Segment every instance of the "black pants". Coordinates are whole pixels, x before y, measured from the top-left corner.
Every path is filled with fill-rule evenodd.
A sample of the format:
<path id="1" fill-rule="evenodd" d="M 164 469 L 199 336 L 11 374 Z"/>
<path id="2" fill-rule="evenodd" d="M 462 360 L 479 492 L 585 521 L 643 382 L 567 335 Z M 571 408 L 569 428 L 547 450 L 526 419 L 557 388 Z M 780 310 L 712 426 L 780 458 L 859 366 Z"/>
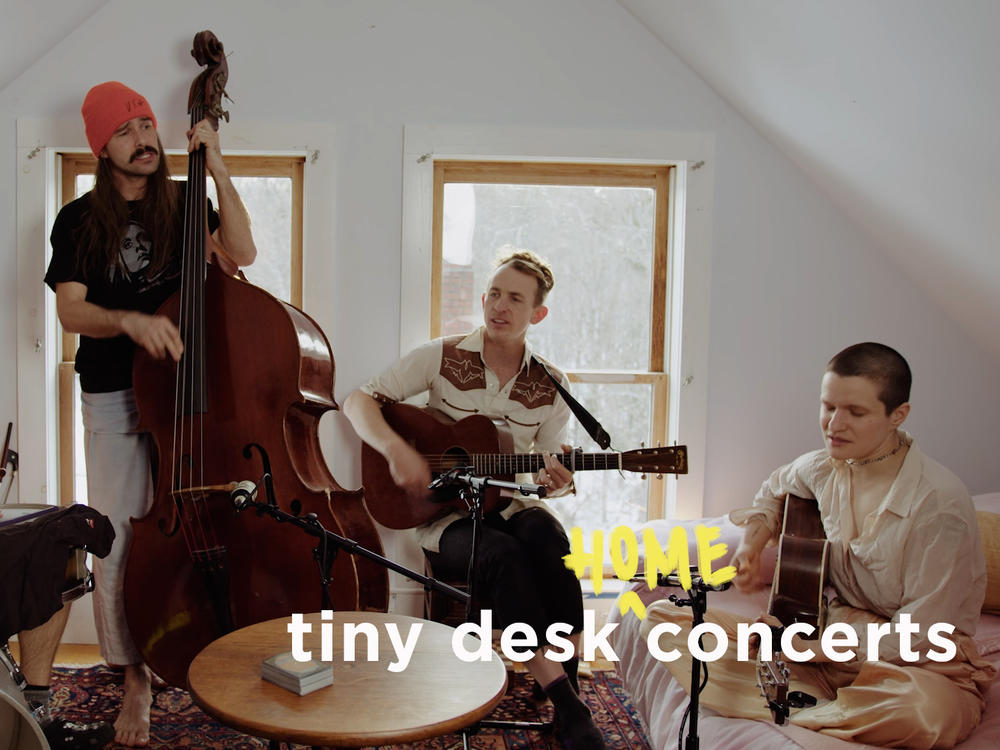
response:
<path id="1" fill-rule="evenodd" d="M 540 508 L 530 508 L 514 514 L 508 521 L 496 512 L 485 515 L 480 530 L 478 562 L 474 575 L 477 601 L 487 601 L 492 606 L 494 627 L 503 628 L 515 622 L 525 623 L 533 628 L 540 645 L 544 645 L 546 628 L 553 623 L 568 623 L 575 634 L 583 629 L 583 611 L 581 586 L 574 572 L 565 567 L 563 556 L 570 553 L 569 541 L 560 523 L 548 512 Z M 436 577 L 466 579 L 472 545 L 473 523 L 471 519 L 463 519 L 448 525 L 441 538 L 438 553 L 425 551 Z"/>

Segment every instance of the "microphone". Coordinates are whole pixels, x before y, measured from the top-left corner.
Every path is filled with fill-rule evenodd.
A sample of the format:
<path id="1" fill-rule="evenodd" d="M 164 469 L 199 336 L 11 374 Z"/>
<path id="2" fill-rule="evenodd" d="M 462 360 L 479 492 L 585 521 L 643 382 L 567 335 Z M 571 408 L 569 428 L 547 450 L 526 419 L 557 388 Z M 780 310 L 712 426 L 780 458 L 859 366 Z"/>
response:
<path id="1" fill-rule="evenodd" d="M 255 501 L 260 482 L 255 483 L 251 480 L 244 480 L 234 484 L 230 494 L 233 505 L 237 512 L 243 511 Z"/>
<path id="2" fill-rule="evenodd" d="M 690 572 L 691 578 L 691 589 L 705 592 L 710 591 L 714 591 L 719 592 L 727 590 L 732 586 L 732 581 L 727 581 L 720 584 L 709 584 L 702 577 L 698 571 L 697 566 L 691 566 Z M 677 572 L 666 575 L 658 571 L 657 576 L 657 585 L 667 587 L 676 587 L 683 588 L 683 585 Z"/>
<path id="3" fill-rule="evenodd" d="M 473 467 L 461 466 L 455 466 L 446 472 L 442 473 L 428 484 L 427 489 L 433 490 L 456 483 L 458 476 L 463 473 L 471 473 Z"/>
<path id="4" fill-rule="evenodd" d="M 691 590 L 704 591 L 714 591 L 719 592 L 727 590 L 732 586 L 732 580 L 719 584 L 709 584 L 702 577 L 697 566 L 689 566 L 691 581 Z M 657 570 L 657 587 L 665 587 L 684 588 L 678 573 L 665 574 Z M 627 580 L 634 583 L 646 582 L 645 572 L 638 572 Z"/>

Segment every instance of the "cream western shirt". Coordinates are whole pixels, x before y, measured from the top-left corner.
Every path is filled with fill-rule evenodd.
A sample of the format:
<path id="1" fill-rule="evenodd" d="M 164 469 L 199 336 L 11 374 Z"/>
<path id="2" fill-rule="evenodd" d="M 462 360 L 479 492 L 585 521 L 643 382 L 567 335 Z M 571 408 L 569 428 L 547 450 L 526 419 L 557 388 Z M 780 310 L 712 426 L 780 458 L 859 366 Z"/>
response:
<path id="1" fill-rule="evenodd" d="M 433 340 L 416 348 L 383 373 L 362 386 L 361 390 L 379 401 L 402 401 L 427 392 L 427 405 L 457 420 L 475 414 L 505 419 L 511 431 L 516 452 L 523 453 L 534 451 L 560 453 L 563 436 L 571 411 L 541 367 L 531 361 L 532 351 L 526 341 L 521 371 L 507 383 L 501 383 L 482 358 L 484 327 L 469 334 Z M 417 527 L 417 539 L 423 548 L 437 553 L 440 537 L 446 527 L 463 516 L 457 512 Z M 501 514 L 506 518 L 528 507 L 541 507 L 552 512 L 543 501 L 531 497 L 515 496 Z M 545 360 L 546 366 L 564 387 L 568 387 L 567 378 Z"/>
<path id="2" fill-rule="evenodd" d="M 813 451 L 774 471 L 762 486 L 751 507 L 731 512 L 730 519 L 741 526 L 761 517 L 771 531 L 773 544 L 780 534 L 784 496 L 788 493 L 817 499 L 830 550 L 828 582 L 835 588 L 839 601 L 896 623 L 902 613 L 909 613 L 912 622 L 921 627 L 911 638 L 910 649 L 923 655 L 929 650 L 941 651 L 927 641 L 928 626 L 940 622 L 953 624 L 957 633 L 974 635 L 985 593 L 986 579 L 985 562 L 973 504 L 966 488 L 954 474 L 922 453 L 910 437 L 900 430 L 901 436 L 911 445 L 882 502 L 855 528 L 852 505 L 853 493 L 862 491 L 873 472 L 879 472 L 879 463 L 856 467 L 830 457 L 825 450 Z M 898 636 L 893 632 L 879 641 L 879 660 L 901 664 Z M 866 628 L 857 625 L 861 659 L 866 652 Z"/>

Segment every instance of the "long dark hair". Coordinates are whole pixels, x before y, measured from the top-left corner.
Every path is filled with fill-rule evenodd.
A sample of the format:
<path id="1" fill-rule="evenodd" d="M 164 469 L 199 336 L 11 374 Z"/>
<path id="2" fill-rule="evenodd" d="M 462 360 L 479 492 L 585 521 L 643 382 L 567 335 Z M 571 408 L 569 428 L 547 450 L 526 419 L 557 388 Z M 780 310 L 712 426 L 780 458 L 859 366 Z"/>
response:
<path id="1" fill-rule="evenodd" d="M 81 230 L 81 263 L 89 277 L 107 273 L 107 269 L 121 265 L 120 245 L 129 220 L 129 206 L 115 186 L 109 158 L 98 158 L 94 187 L 88 194 L 88 207 Z M 172 253 L 176 237 L 180 198 L 178 186 L 170 179 L 166 156 L 158 139 L 160 161 L 156 171 L 148 177 L 144 197 L 139 203 L 137 219 L 149 235 L 152 242 L 152 256 L 145 274 L 152 278 L 164 269 Z"/>

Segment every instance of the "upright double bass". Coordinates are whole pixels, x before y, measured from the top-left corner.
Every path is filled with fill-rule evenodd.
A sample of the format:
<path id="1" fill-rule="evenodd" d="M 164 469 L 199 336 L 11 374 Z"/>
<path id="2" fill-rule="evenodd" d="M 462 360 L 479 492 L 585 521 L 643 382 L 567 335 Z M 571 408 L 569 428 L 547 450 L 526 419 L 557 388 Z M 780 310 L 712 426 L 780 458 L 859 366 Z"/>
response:
<path id="1" fill-rule="evenodd" d="M 334 361 L 328 341 L 316 323 L 303 312 L 205 261 L 206 235 L 205 157 L 201 148 L 190 155 L 186 206 L 182 287 L 159 310 L 177 323 L 185 346 L 180 362 L 153 359 L 140 348 L 134 362 L 134 386 L 142 430 L 150 432 L 155 446 L 154 500 L 148 515 L 132 521 L 134 536 L 127 560 L 124 590 L 126 617 L 133 638 L 147 665 L 167 682 L 183 687 L 190 662 L 205 645 L 231 630 L 268 619 L 322 608 L 321 564 L 313 557 L 313 539 L 295 527 L 249 512 L 236 515 L 230 493 L 234 482 L 268 476 L 280 508 L 294 514 L 315 513 L 326 529 L 380 552 L 379 535 L 362 502 L 362 490 L 347 491 L 337 483 L 323 459 L 318 434 L 319 417 L 337 406 L 333 397 Z M 336 610 L 385 610 L 388 602 L 387 570 L 365 559 L 342 553 L 333 561 L 328 592 Z M 206 116 L 219 126 L 228 71 L 222 44 L 209 30 L 196 34 L 192 55 L 205 69 L 192 84 L 189 104 L 192 126 Z"/>

